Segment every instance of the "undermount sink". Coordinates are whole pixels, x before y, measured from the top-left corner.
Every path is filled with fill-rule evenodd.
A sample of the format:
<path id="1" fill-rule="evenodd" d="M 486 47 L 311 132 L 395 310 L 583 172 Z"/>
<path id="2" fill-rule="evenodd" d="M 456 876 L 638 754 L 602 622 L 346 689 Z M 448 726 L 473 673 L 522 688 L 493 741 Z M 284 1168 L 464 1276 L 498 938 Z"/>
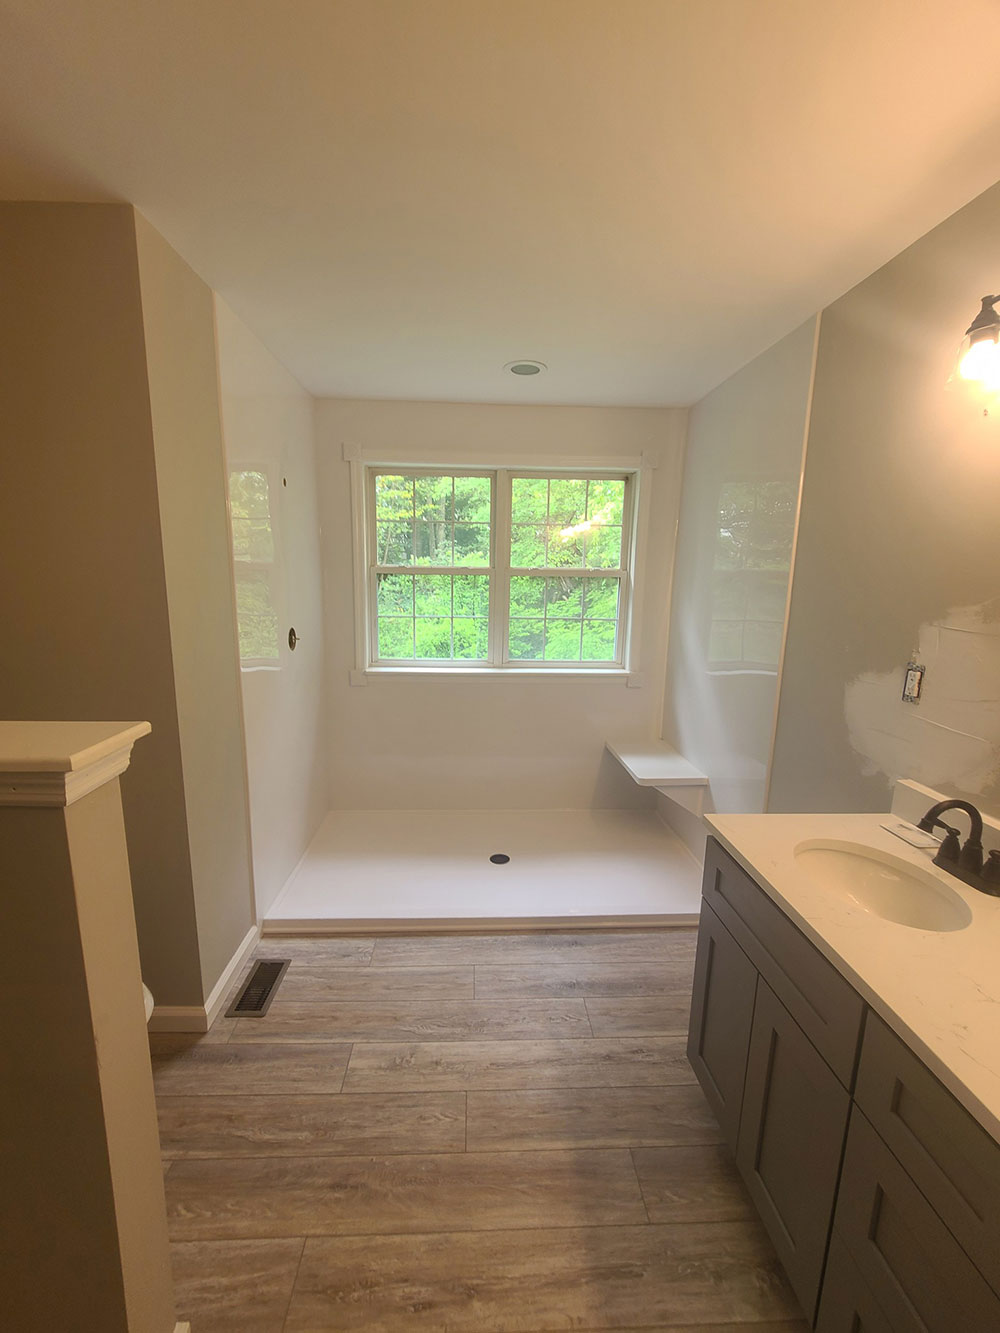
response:
<path id="1" fill-rule="evenodd" d="M 971 922 L 972 913 L 964 899 L 933 875 L 887 852 L 863 844 L 831 839 L 811 839 L 798 844 L 794 852 L 796 862 L 815 884 L 836 894 L 865 911 L 886 920 L 924 931 L 951 931 L 963 929 Z"/>

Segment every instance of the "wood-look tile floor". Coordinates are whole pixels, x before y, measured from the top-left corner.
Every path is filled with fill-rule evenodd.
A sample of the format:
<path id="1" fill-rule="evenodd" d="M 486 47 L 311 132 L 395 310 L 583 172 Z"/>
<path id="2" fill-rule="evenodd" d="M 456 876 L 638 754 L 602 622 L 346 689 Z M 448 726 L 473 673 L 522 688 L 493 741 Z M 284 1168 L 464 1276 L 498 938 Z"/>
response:
<path id="1" fill-rule="evenodd" d="M 805 1326 L 684 1055 L 695 932 L 676 930 L 264 941 L 257 954 L 293 959 L 266 1017 L 218 1021 L 204 1037 L 151 1036 L 180 1319 L 191 1320 L 192 1333 L 326 1333 L 330 1330 L 429 1330 L 536 1333 L 559 1329 L 720 1333 L 803 1333 Z"/>

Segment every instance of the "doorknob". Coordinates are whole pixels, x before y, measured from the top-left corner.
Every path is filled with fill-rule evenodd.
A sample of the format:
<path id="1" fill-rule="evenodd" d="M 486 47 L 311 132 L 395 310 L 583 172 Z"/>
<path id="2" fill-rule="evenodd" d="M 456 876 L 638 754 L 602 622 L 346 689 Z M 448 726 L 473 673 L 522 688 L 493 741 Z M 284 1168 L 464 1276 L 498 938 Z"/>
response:
<path id="1" fill-rule="evenodd" d="M 300 639 L 293 626 L 288 632 L 288 645 L 290 650 L 294 651 Z"/>

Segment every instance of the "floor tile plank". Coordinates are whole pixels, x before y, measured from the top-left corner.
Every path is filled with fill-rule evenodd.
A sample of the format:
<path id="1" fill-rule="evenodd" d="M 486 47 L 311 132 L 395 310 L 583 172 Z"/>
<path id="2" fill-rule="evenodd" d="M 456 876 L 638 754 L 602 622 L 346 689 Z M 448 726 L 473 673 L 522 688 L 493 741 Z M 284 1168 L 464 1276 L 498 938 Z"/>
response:
<path id="1" fill-rule="evenodd" d="M 194 1097 L 160 1096 L 158 1104 L 161 1150 L 166 1158 L 249 1156 L 355 1155 L 373 1153 L 431 1153 L 465 1151 L 466 1101 L 461 1092 L 409 1094 L 366 1094 L 342 1096 L 270 1096 Z"/>
<path id="2" fill-rule="evenodd" d="M 619 1039 L 395 1043 L 356 1043 L 344 1084 L 344 1092 L 420 1090 L 654 1086 L 695 1082 L 685 1051 L 686 1037 L 677 1036 Z"/>
<path id="3" fill-rule="evenodd" d="M 568 1227 L 645 1222 L 646 1212 L 628 1149 L 582 1152 L 470 1153 L 376 1157 L 176 1159 L 165 1181 L 171 1239 L 182 1240 L 317 1235 L 367 1235 L 417 1233 L 438 1230 L 446 1219 L 460 1219 L 468 1230 L 506 1230 L 542 1225 Z"/>
<path id="4" fill-rule="evenodd" d="M 263 936 L 254 950 L 255 957 L 276 958 L 295 958 L 323 963 L 339 967 L 366 967 L 370 965 L 376 944 L 374 937 L 336 936 Z"/>
<path id="5" fill-rule="evenodd" d="M 337 1041 L 362 1042 L 519 1040 L 517 1039 L 591 1037 L 591 1030 L 583 1000 L 531 1001 L 484 1003 L 473 1001 L 429 1001 L 307 1004 L 277 999 L 263 1018 L 237 1020 L 233 1040 L 241 1042 L 320 1042 Z"/>
<path id="6" fill-rule="evenodd" d="M 455 999 L 472 999 L 474 995 L 474 969 L 470 967 L 439 967 L 394 969 L 370 966 L 366 968 L 340 968 L 307 959 L 293 959 L 275 995 L 273 1006 L 289 1002 L 310 1003 L 344 1000 L 373 1001 Z"/>
<path id="7" fill-rule="evenodd" d="M 655 1223 L 728 1221 L 753 1218 L 754 1210 L 727 1147 L 718 1144 L 701 1146 L 636 1147 L 632 1153 L 650 1220 Z"/>
<path id="8" fill-rule="evenodd" d="M 468 1093 L 468 1146 L 470 1151 L 545 1148 L 712 1144 L 720 1142 L 719 1126 L 697 1084 L 664 1087 L 588 1088 L 504 1091 L 472 1091 Z"/>
<path id="9" fill-rule="evenodd" d="M 693 956 L 697 931 L 691 927 L 658 930 L 559 932 L 514 932 L 506 934 L 378 937 L 375 944 L 374 961 L 379 966 L 417 966 L 455 964 L 543 964 L 559 962 L 616 963 L 668 962 Z"/>
<path id="10" fill-rule="evenodd" d="M 170 1245 L 178 1320 L 190 1321 L 196 1333 L 282 1333 L 289 1302 L 304 1243 L 302 1238 L 278 1240 L 192 1242 Z"/>
<path id="11" fill-rule="evenodd" d="M 631 998 L 587 998 L 585 1002 L 594 1035 L 600 1037 L 626 1037 L 683 1032 L 688 1030 L 691 1002 L 691 982 L 685 986 L 658 996 Z"/>
<path id="12" fill-rule="evenodd" d="M 498 1329 L 604 1329 L 781 1321 L 801 1317 L 768 1243 L 756 1224 L 692 1224 L 688 1226 L 623 1226 L 565 1230 L 543 1229 L 485 1235 L 465 1232 L 403 1237 L 307 1240 L 288 1315 L 287 1333 L 323 1333 L 327 1330 L 365 1330 L 372 1333 L 453 1329 L 476 1333 L 494 1333 Z"/>
<path id="13" fill-rule="evenodd" d="M 156 1095 L 227 1096 L 278 1094 L 327 1094 L 340 1092 L 352 1045 L 342 1042 L 317 1046 L 285 1044 L 279 1045 L 220 1043 L 212 1044 L 177 1036 L 151 1039 L 153 1080 Z"/>
<path id="14" fill-rule="evenodd" d="M 210 1033 L 151 1036 L 165 1174 L 181 1318 L 192 1318 L 194 1333 L 309 1333 L 353 1329 L 447 1333 L 544 1333 L 569 1328 L 638 1333 L 807 1333 L 685 1056 L 695 930 L 645 929 L 437 936 L 268 938 L 254 954 L 293 959 L 268 1015 L 261 1019 L 217 1020 Z"/>
<path id="15" fill-rule="evenodd" d="M 681 963 L 667 965 L 662 962 L 627 964 L 571 964 L 555 963 L 520 966 L 477 965 L 475 969 L 476 999 L 491 999 L 601 997 L 670 996 L 677 1002 L 690 1001 L 693 970 L 693 961 L 685 960 Z"/>

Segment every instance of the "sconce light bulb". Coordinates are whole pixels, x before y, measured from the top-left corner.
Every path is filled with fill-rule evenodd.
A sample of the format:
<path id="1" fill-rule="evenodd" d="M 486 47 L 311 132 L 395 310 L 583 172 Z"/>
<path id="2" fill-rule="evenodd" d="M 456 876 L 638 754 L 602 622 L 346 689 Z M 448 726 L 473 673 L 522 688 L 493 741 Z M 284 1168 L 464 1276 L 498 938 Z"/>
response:
<path id="1" fill-rule="evenodd" d="M 989 388 L 1000 388 L 1000 344 L 992 337 L 984 337 L 972 342 L 961 358 L 959 366 L 959 374 L 964 379 L 978 382 Z"/>

